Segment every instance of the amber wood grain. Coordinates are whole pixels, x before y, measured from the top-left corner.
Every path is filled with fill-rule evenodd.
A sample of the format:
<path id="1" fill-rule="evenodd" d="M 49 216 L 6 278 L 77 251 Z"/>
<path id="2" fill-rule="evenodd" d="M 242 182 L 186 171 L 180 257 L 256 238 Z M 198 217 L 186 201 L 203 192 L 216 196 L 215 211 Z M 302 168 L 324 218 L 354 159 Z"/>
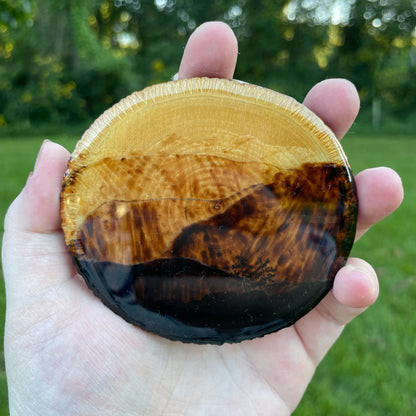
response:
<path id="1" fill-rule="evenodd" d="M 318 117 L 291 98 L 266 89 L 233 81 L 202 78 L 166 83 L 133 94 L 103 114 L 82 137 L 69 161 L 61 195 L 61 214 L 65 240 L 76 264 L 88 285 L 103 302 L 126 320 L 147 330 L 171 339 L 185 342 L 210 343 L 237 342 L 266 334 L 293 323 L 315 306 L 330 289 L 336 273 L 345 263 L 354 241 L 358 203 L 352 174 L 346 157 L 337 139 Z"/>

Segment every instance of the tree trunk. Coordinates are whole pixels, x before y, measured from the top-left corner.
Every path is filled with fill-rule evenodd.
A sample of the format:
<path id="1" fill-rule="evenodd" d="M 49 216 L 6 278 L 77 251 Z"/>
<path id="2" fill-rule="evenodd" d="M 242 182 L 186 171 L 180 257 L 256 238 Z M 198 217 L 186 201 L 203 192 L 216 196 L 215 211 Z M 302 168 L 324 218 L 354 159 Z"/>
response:
<path id="1" fill-rule="evenodd" d="M 372 125 L 375 130 L 378 130 L 381 126 L 382 107 L 381 98 L 376 96 L 372 98 Z"/>

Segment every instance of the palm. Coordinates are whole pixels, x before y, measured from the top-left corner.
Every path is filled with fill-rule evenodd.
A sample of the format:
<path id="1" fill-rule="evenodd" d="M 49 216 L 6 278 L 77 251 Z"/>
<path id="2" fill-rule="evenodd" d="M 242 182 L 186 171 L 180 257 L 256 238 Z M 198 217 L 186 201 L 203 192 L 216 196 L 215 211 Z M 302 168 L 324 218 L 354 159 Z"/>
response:
<path id="1" fill-rule="evenodd" d="M 377 280 L 371 266 L 358 259 L 350 259 L 349 266 L 338 273 L 333 290 L 315 309 L 291 327 L 256 340 L 220 346 L 200 346 L 172 342 L 139 330 L 115 315 L 94 297 L 76 271 L 67 252 L 60 226 L 58 198 L 61 180 L 69 153 L 54 143 L 46 143 L 42 147 L 34 173 L 7 213 L 3 250 L 3 262 L 8 300 L 5 340 L 5 347 L 11 414 L 129 415 L 184 414 L 234 414 L 288 414 L 296 407 L 317 365 L 341 332 L 344 325 L 377 298 Z M 179 73 L 180 77 L 213 75 L 231 78 L 237 54 L 235 38 L 225 26 L 216 23 L 202 26 L 188 44 Z M 358 236 L 401 204 L 402 192 L 400 180 L 392 170 L 379 168 L 362 172 L 357 178 L 357 189 L 360 200 Z M 358 110 L 358 98 L 352 85 L 342 80 L 330 80 L 313 88 L 304 103 L 320 115 L 341 139 L 353 121 Z M 216 54 L 211 53 L 214 45 L 218 49 Z"/>
<path id="2" fill-rule="evenodd" d="M 61 414 L 92 414 L 98 403 L 113 414 L 128 414 L 131 409 L 143 409 L 137 414 L 167 414 L 179 405 L 189 409 L 189 415 L 209 410 L 208 414 L 218 414 L 215 409 L 222 409 L 222 414 L 254 413 L 260 403 L 279 414 L 288 414 L 296 406 L 314 370 L 314 365 L 293 327 L 254 341 L 218 346 L 199 346 L 168 341 L 135 328 L 111 312 L 87 290 L 81 278 L 75 274 L 65 249 L 61 232 L 45 235 L 34 233 L 26 236 L 26 241 L 34 247 L 46 245 L 55 247 L 55 252 L 48 257 L 48 264 L 64 272 L 53 276 L 54 285 L 46 284 L 42 289 L 28 286 L 24 290 L 28 292 L 26 298 L 13 312 L 8 320 L 8 328 L 19 328 L 19 332 L 9 329 L 8 355 L 12 357 L 7 367 L 38 373 L 39 377 L 32 384 L 29 379 L 15 384 L 25 389 L 25 394 L 31 396 L 39 409 L 47 408 L 50 398 L 45 392 L 54 390 L 57 403 L 62 405 Z M 44 254 L 40 251 L 31 253 L 34 259 Z M 114 390 L 118 392 L 116 403 L 113 397 Z M 21 351 L 17 356 L 12 351 Z M 103 387 L 97 391 L 97 384 Z"/>
<path id="3" fill-rule="evenodd" d="M 180 404 L 190 408 L 190 414 L 198 414 L 198 406 L 206 406 L 208 394 L 214 415 L 216 408 L 248 409 L 263 401 L 274 409 L 281 408 L 280 414 L 288 413 L 287 406 L 294 408 L 315 369 L 293 327 L 255 341 L 223 346 L 197 346 L 168 341 L 135 328 L 111 312 L 88 291 L 80 277 L 75 275 L 64 246 L 61 232 L 44 235 L 34 233 L 26 236 L 26 242 L 34 247 L 48 245 L 55 247 L 55 252 L 48 257 L 48 264 L 63 272 L 52 277 L 59 284 L 47 285 L 41 288 L 25 286 L 26 300 L 13 310 L 9 319 L 8 355 L 12 357 L 8 365 L 21 375 L 19 370 L 32 371 L 41 375 L 32 384 L 29 379 L 16 385 L 25 388 L 25 394 L 33 397 L 37 408 L 46 408 L 50 399 L 45 391 L 66 392 L 65 397 L 55 398 L 69 414 L 88 414 L 99 403 L 106 408 L 111 408 L 114 415 L 130 409 L 144 407 L 140 414 L 160 414 Z M 68 390 L 73 398 L 74 408 L 68 408 Z M 44 253 L 40 251 L 30 253 L 34 260 Z M 113 391 L 119 392 L 117 401 L 113 402 Z M 97 392 L 97 382 L 105 388 Z M 6 235 L 6 243 L 12 243 Z M 17 356 L 12 351 L 21 351 Z M 20 328 L 17 332 L 9 328 Z"/>

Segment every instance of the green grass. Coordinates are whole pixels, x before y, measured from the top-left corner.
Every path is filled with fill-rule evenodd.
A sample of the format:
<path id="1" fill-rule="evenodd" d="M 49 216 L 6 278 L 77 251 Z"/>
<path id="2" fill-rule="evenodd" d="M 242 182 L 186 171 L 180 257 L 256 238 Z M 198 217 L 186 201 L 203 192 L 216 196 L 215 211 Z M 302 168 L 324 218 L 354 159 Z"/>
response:
<path id="1" fill-rule="evenodd" d="M 316 374 L 295 414 L 296 416 L 333 415 L 341 416 L 416 415 L 416 389 L 415 385 L 416 363 L 416 319 L 413 314 L 416 297 L 416 270 L 414 266 L 416 255 L 416 172 L 414 158 L 416 151 L 416 137 L 407 135 L 378 137 L 351 133 L 343 142 L 355 172 L 368 167 L 383 165 L 392 167 L 402 176 L 405 188 L 405 202 L 396 213 L 375 227 L 354 247 L 353 254 L 369 261 L 379 273 L 381 291 L 379 301 L 363 315 L 350 324 L 318 369 Z M 2 168 L 0 172 L 0 217 L 3 218 L 8 206 L 23 186 L 30 171 L 33 167 L 37 152 L 44 137 L 32 138 L 0 138 L 0 159 Z M 7 393 L 2 350 L 0 350 L 0 416 L 7 415 Z M 3 282 L 0 286 L 0 329 L 3 333 L 5 300 Z M 74 148 L 75 136 L 49 137 L 70 149 Z"/>
<path id="2" fill-rule="evenodd" d="M 383 165 L 392 167 L 401 175 L 405 190 L 405 199 L 398 211 L 368 232 L 355 246 L 352 254 L 368 261 L 376 268 L 380 281 L 380 296 L 378 301 L 364 314 L 351 323 L 320 366 L 294 416 L 335 415 L 350 416 L 395 415 L 416 415 L 416 389 L 415 385 L 416 363 L 416 319 L 414 315 L 416 295 L 416 270 L 414 266 L 416 255 L 416 173 L 414 157 L 416 153 L 416 136 L 374 137 L 351 135 L 342 142 L 355 172 L 366 168 Z"/>

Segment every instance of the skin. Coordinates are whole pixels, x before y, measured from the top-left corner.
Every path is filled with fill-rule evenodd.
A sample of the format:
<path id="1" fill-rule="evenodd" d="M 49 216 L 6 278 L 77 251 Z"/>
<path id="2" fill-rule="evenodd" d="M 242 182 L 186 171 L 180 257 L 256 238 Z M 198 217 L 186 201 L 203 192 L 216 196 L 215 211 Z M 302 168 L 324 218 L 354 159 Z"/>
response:
<path id="1" fill-rule="evenodd" d="M 341 333 L 345 325 L 375 301 L 378 294 L 378 280 L 372 267 L 363 260 L 352 258 L 336 277 L 333 289 L 317 307 L 291 327 L 255 340 L 220 346 L 187 345 L 163 339 L 132 326 L 106 308 L 88 289 L 77 273 L 67 252 L 60 226 L 59 193 L 69 153 L 59 145 L 46 141 L 41 147 L 34 169 L 21 193 L 10 207 L 6 217 L 3 250 L 3 265 L 6 284 L 7 306 L 5 337 L 5 355 L 11 415 L 153 415 L 288 415 L 297 407 L 318 364 Z M 237 42 L 231 29 L 223 23 L 211 22 L 200 26 L 189 39 L 178 74 L 179 78 L 204 75 L 231 78 L 236 64 Z M 358 225 L 358 237 L 400 205 L 403 195 L 401 180 L 395 172 L 386 167 L 364 170 L 356 178 L 360 203 Z M 353 122 L 359 109 L 359 100 L 355 87 L 347 80 L 331 79 L 315 85 L 305 98 L 305 104 L 321 117 L 341 139 Z"/>

